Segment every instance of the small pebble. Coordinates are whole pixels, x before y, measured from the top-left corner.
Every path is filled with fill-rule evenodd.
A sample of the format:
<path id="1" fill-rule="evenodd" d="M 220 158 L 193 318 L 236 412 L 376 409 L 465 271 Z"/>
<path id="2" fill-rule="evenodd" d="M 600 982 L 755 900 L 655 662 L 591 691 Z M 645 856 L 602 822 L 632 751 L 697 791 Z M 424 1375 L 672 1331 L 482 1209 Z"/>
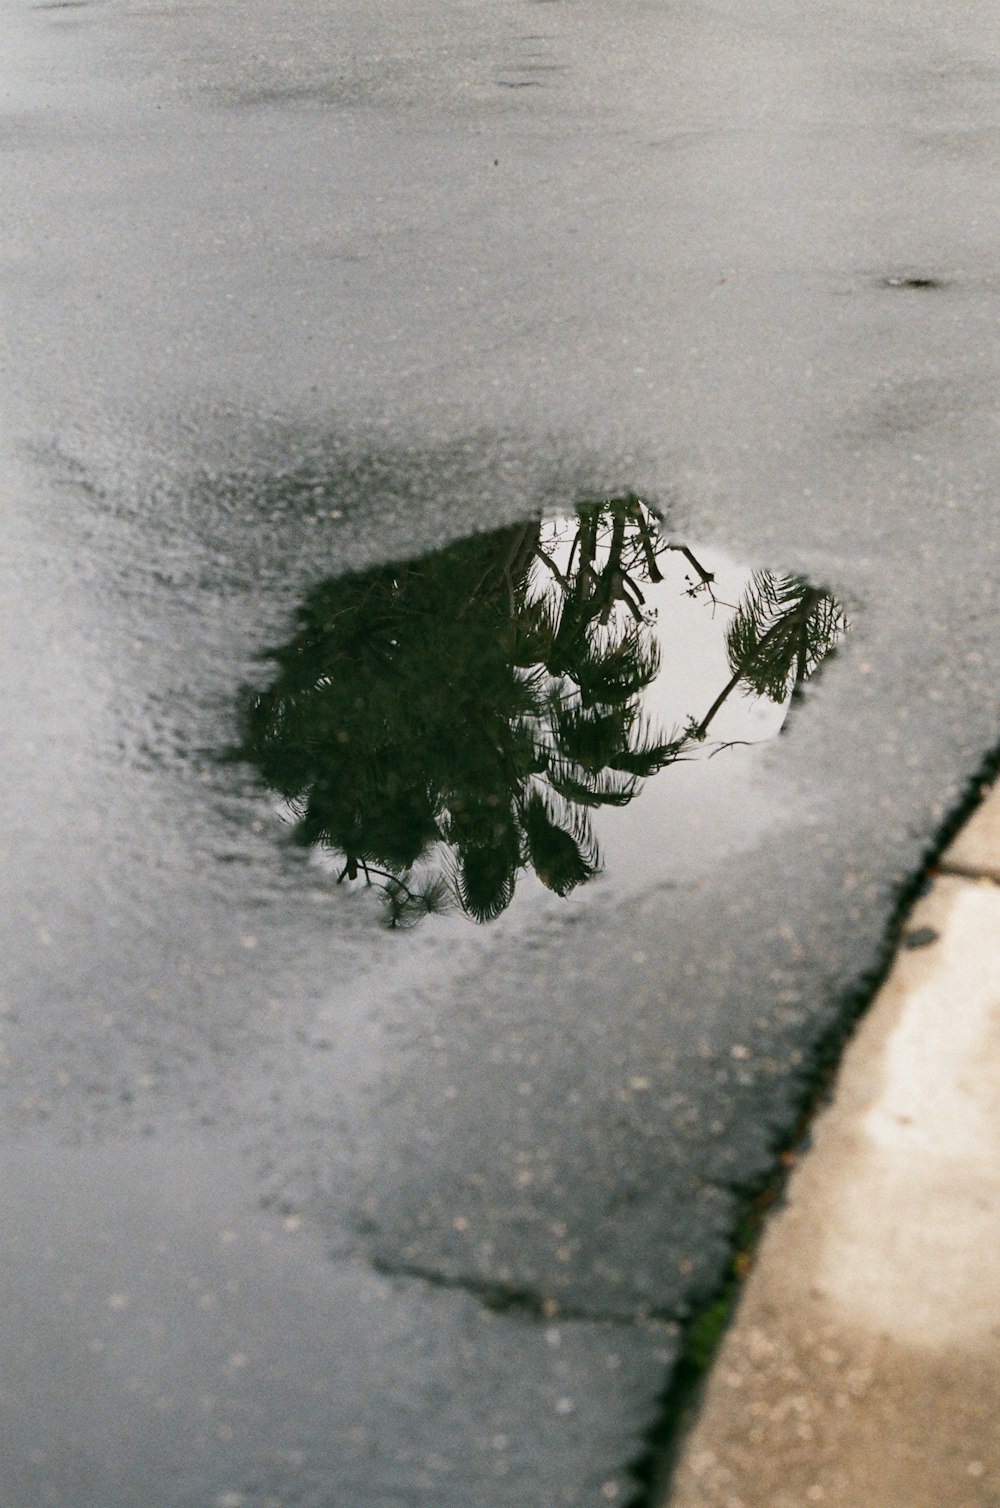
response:
<path id="1" fill-rule="evenodd" d="M 939 934 L 936 930 L 928 926 L 922 926 L 903 933 L 902 946 L 910 950 L 918 949 L 929 946 L 938 940 Z"/>

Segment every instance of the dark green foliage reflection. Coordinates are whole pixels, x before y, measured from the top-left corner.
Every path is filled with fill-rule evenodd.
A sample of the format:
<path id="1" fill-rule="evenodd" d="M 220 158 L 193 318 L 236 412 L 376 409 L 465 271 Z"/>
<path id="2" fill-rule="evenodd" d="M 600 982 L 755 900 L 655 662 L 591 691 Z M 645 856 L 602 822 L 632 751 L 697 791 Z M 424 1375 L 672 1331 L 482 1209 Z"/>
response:
<path id="1" fill-rule="evenodd" d="M 428 913 L 456 907 L 481 923 L 497 917 L 511 901 L 519 874 L 530 868 L 551 891 L 563 897 L 597 873 L 601 861 L 591 825 L 595 808 L 631 803 L 647 779 L 703 739 L 720 705 L 738 686 L 779 701 L 814 668 L 843 626 L 836 604 L 798 579 L 759 575 L 732 620 L 727 645 L 734 676 L 704 717 L 668 734 L 643 718 L 642 694 L 660 669 L 660 649 L 644 590 L 662 579 L 659 561 L 667 550 L 680 549 L 691 565 L 690 595 L 712 594 L 712 578 L 689 551 L 661 539 L 649 510 L 632 496 L 579 507 L 569 520 L 523 524 L 464 541 L 419 560 L 330 581 L 315 590 L 301 611 L 295 637 L 271 656 L 279 669 L 269 689 L 252 697 L 246 710 L 243 752 L 291 806 L 298 840 L 338 854 L 339 878 L 379 885 L 390 925 L 412 924 Z"/>

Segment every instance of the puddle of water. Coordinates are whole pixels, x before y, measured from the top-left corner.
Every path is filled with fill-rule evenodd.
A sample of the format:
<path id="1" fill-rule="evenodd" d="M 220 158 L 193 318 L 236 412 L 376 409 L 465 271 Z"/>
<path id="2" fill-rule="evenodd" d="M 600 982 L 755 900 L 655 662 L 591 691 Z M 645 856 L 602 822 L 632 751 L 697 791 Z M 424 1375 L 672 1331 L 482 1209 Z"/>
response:
<path id="1" fill-rule="evenodd" d="M 282 819 L 297 842 L 310 847 L 334 890 L 365 891 L 385 923 L 403 929 L 435 916 L 492 922 L 515 905 L 521 914 L 577 897 L 596 880 L 605 894 L 691 876 L 722 815 L 731 848 L 756 837 L 753 802 L 746 802 L 748 752 L 779 733 L 793 697 L 844 632 L 844 614 L 830 595 L 796 576 L 747 570 L 712 552 L 702 554 L 661 536 L 652 512 L 628 495 L 467 539 L 429 556 L 323 582 L 302 606 L 295 635 L 272 652 L 277 673 L 246 706 L 242 752 L 280 797 Z"/>

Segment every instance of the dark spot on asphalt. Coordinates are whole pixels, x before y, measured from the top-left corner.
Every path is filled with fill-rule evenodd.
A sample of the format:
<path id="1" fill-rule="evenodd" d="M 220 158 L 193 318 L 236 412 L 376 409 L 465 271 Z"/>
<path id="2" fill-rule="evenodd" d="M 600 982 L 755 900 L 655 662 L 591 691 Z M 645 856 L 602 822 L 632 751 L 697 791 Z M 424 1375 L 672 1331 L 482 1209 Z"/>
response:
<path id="1" fill-rule="evenodd" d="M 933 927 L 923 926 L 903 933 L 902 946 L 910 950 L 923 948 L 929 946 L 938 940 L 939 934 Z"/>
<path id="2" fill-rule="evenodd" d="M 948 285 L 944 280 L 931 276 L 914 276 L 890 275 L 880 280 L 879 286 L 888 289 L 923 290 L 944 290 Z"/>

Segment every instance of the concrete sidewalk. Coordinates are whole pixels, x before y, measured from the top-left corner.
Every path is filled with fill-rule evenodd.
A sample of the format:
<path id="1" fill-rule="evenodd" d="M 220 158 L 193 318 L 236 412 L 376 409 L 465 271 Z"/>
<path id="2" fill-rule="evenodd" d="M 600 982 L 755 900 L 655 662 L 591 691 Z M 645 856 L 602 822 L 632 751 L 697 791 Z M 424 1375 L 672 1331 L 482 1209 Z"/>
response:
<path id="1" fill-rule="evenodd" d="M 893 969 L 844 1056 L 831 1105 L 816 1120 L 812 1147 L 790 1180 L 784 1207 L 767 1229 L 733 1322 L 716 1357 L 698 1419 L 684 1446 L 667 1501 L 672 1508 L 972 1508 L 1000 1505 L 1000 784 L 950 847 L 908 922 Z"/>

